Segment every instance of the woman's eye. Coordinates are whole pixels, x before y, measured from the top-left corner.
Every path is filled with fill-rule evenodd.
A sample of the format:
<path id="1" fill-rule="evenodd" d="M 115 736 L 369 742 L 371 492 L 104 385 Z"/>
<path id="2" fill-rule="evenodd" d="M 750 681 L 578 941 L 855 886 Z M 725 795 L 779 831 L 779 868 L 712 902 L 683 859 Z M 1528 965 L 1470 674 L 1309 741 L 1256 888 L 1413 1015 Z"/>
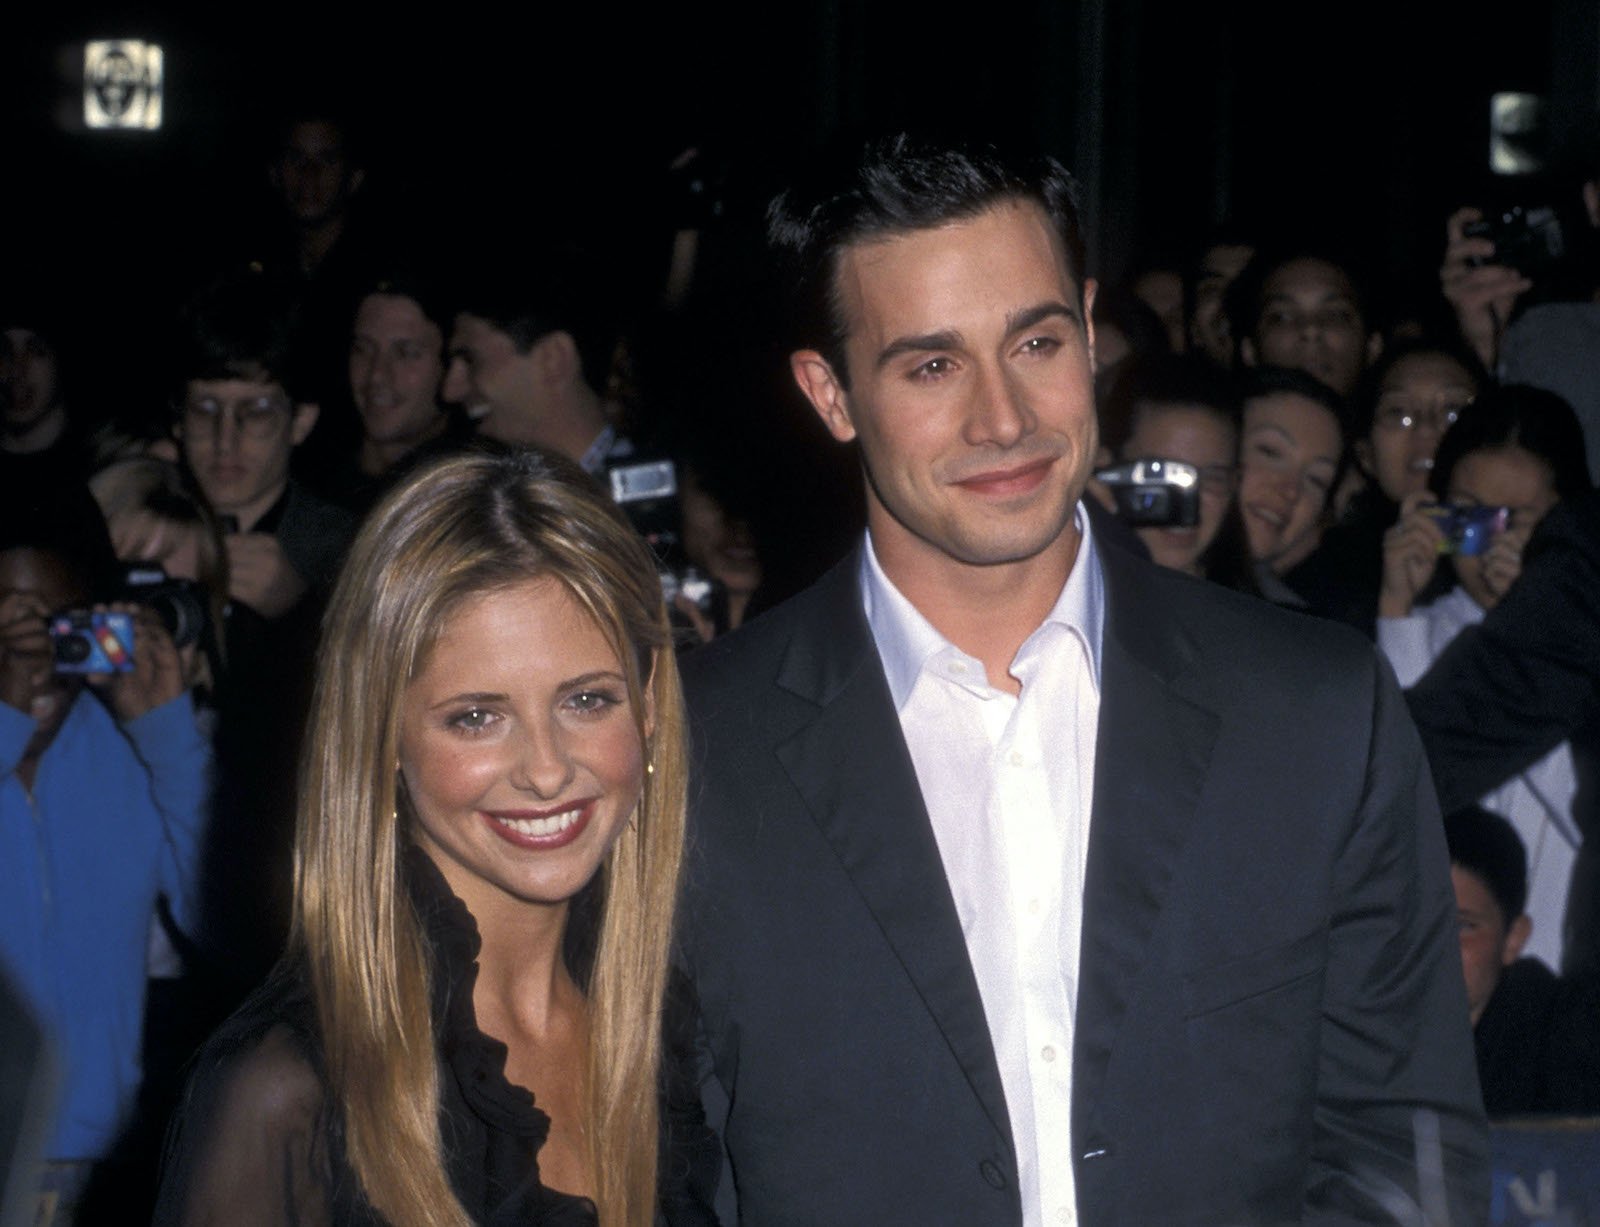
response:
<path id="1" fill-rule="evenodd" d="M 470 733 L 483 731 L 494 721 L 494 713 L 482 708 L 473 707 L 464 710 L 451 717 L 449 723 L 451 727 Z"/>
<path id="2" fill-rule="evenodd" d="M 567 699 L 566 704 L 569 708 L 581 714 L 591 714 L 600 712 L 617 705 L 620 701 L 619 697 L 609 692 L 597 690 L 586 690 L 575 693 Z"/>

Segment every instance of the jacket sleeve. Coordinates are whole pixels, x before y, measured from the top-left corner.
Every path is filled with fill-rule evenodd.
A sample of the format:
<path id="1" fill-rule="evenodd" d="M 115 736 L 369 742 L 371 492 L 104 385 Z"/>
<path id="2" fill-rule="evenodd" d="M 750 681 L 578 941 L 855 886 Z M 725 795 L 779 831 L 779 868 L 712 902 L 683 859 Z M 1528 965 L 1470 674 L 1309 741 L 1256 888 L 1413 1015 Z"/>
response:
<path id="1" fill-rule="evenodd" d="M 149 797 L 162 824 L 164 845 L 160 882 L 179 927 L 192 934 L 199 904 L 198 874 L 212 781 L 212 757 L 210 743 L 199 728 L 190 696 L 186 693 L 122 726 L 149 777 Z"/>
<path id="2" fill-rule="evenodd" d="M 1362 803 L 1335 862 L 1307 1215 L 1307 1222 L 1427 1222 L 1472 1223 L 1486 1222 L 1489 1176 L 1487 1135 L 1473 1054 L 1442 822 L 1416 734 L 1389 670 L 1380 666 Z"/>

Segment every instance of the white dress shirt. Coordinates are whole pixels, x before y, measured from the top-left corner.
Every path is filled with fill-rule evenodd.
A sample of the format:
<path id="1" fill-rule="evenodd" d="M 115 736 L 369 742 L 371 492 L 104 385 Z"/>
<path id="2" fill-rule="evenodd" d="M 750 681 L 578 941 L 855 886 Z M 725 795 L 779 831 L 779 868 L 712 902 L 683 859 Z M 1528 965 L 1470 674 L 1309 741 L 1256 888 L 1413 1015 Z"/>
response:
<path id="1" fill-rule="evenodd" d="M 1019 697 L 990 686 L 982 663 L 949 643 L 892 584 L 880 567 L 869 534 L 859 570 L 863 604 L 915 768 L 974 970 L 1002 1080 L 1016 1150 L 1024 1227 L 1077 1222 L 1070 1130 L 1073 1032 L 1077 996 L 1082 897 L 1092 799 L 1104 609 L 1103 575 L 1082 506 L 1075 520 L 1082 537 L 1075 563 L 1055 606 L 1017 652 L 1009 673 L 1022 684 Z"/>
<path id="2" fill-rule="evenodd" d="M 1563 930 L 1570 880 L 1583 838 L 1572 815 L 1577 780 L 1570 744 L 1563 742 L 1534 764 L 1479 799 L 1482 806 L 1509 819 L 1527 850 L 1528 888 L 1526 911 L 1532 921 L 1532 933 L 1522 953 L 1541 960 L 1559 972 L 1564 950 Z M 1482 621 L 1486 612 L 1460 587 L 1403 618 L 1379 617 L 1376 640 L 1405 688 L 1414 685 L 1461 630 Z"/>

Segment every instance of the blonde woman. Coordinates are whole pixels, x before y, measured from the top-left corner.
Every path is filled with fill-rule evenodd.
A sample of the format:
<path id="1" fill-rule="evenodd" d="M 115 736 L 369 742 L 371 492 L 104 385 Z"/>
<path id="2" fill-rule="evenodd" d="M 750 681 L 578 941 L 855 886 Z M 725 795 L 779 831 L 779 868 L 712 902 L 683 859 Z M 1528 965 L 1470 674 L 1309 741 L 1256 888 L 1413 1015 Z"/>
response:
<path id="1" fill-rule="evenodd" d="M 692 1106 L 666 1128 L 658 1105 L 668 953 L 683 833 L 684 735 L 675 665 L 655 566 L 623 518 L 578 469 L 542 455 L 458 456 L 419 469 L 378 505 L 353 546 L 327 613 L 299 794 L 293 926 L 288 951 L 271 979 L 203 1052 L 175 1128 L 156 1221 L 177 1224 L 651 1224 L 666 1191 L 685 1222 L 697 1216 L 680 1182 L 705 1166 Z M 679 1188 L 658 1190 L 658 1144 L 671 1132 L 666 1170 Z"/>

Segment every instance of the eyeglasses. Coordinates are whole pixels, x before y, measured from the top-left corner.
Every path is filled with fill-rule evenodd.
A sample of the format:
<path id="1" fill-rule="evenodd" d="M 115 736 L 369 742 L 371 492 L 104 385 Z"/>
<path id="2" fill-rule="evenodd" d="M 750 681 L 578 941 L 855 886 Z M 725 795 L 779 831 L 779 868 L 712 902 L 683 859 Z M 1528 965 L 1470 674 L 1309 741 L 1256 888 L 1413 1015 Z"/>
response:
<path id="1" fill-rule="evenodd" d="M 231 415 L 236 430 L 243 436 L 258 440 L 271 439 L 284 428 L 289 416 L 289 404 L 280 394 L 255 397 L 245 397 L 227 403 L 212 397 L 196 398 L 185 403 L 181 412 L 185 433 L 198 437 L 213 437 L 221 431 L 224 420 Z"/>
<path id="2" fill-rule="evenodd" d="M 1392 431 L 1414 431 L 1425 426 L 1441 434 L 1458 421 L 1461 410 L 1473 403 L 1469 397 L 1466 401 L 1440 398 L 1430 405 L 1420 406 L 1404 401 L 1380 402 L 1374 417 L 1375 426 Z"/>

